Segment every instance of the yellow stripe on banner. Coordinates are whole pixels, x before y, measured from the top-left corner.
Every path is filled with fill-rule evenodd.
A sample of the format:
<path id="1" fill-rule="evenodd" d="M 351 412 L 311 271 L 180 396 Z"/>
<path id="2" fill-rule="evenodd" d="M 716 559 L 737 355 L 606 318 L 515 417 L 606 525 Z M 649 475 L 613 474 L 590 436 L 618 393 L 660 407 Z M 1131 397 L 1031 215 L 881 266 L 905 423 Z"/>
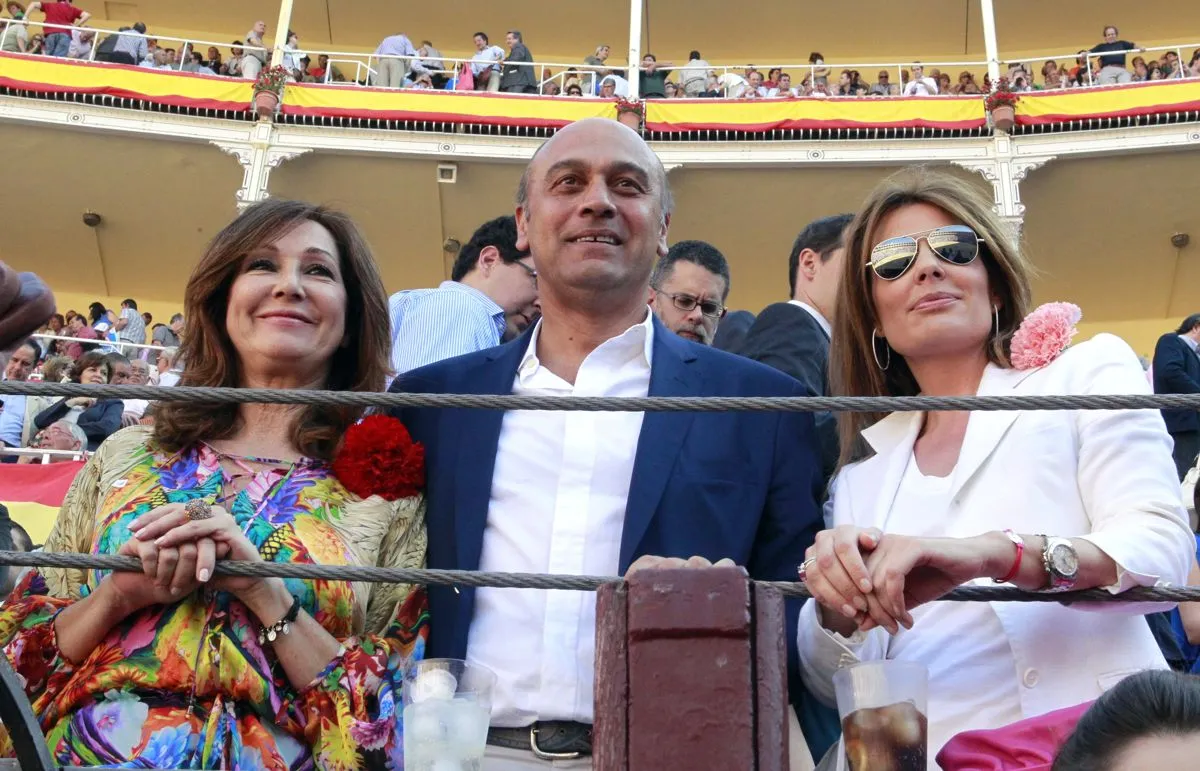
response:
<path id="1" fill-rule="evenodd" d="M 522 126 L 559 126 L 587 118 L 616 116 L 615 101 L 595 99 L 490 94 L 470 92 L 378 89 L 350 86 L 295 84 L 288 86 L 283 99 L 284 113 L 338 117 L 361 117 L 378 119 L 480 122 Z"/>
<path id="2" fill-rule="evenodd" d="M 1200 109 L 1200 81 L 1185 80 L 1174 82 L 1152 82 L 1143 84 L 1053 92 L 1022 94 L 1017 102 L 1016 113 L 1019 121 L 1024 124 L 1048 123 L 1074 119 L 1129 116 Z"/>
<path id="3" fill-rule="evenodd" d="M 18 502 L 10 502 L 5 504 L 9 512 L 10 518 L 22 526 L 29 535 L 35 545 L 44 544 L 54 525 L 58 515 L 58 509 L 38 503 Z"/>
<path id="4" fill-rule="evenodd" d="M 647 103 L 647 126 L 655 131 L 718 129 L 761 131 L 776 129 L 896 127 L 926 127 L 952 129 L 976 128 L 986 123 L 982 98 L 933 97 L 929 98 L 876 97 L 872 98 L 819 98 L 740 100 L 707 99 L 697 100 L 655 100 Z"/>
<path id="5" fill-rule="evenodd" d="M 114 95 L 140 97 L 169 104 L 207 106 L 220 109 L 227 105 L 248 107 L 252 94 L 251 81 L 225 77 L 152 70 L 133 66 L 102 63 L 71 62 L 67 60 L 16 55 L 0 55 L 0 83 L 11 86 L 48 86 L 51 91 L 106 93 Z"/>

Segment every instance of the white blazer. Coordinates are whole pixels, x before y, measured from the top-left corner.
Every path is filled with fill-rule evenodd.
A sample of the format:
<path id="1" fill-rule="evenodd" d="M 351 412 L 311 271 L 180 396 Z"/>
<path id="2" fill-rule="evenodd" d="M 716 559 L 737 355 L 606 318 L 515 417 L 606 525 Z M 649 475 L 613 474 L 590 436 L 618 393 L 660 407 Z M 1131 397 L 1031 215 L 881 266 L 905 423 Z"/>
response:
<path id="1" fill-rule="evenodd" d="M 1009 527 L 1018 533 L 1087 538 L 1118 563 L 1118 581 L 1108 591 L 1118 592 L 1134 586 L 1185 585 L 1195 548 L 1171 455 L 1172 443 L 1158 410 L 1137 411 L 973 411 L 951 482 L 951 506 L 940 535 L 963 538 Z M 1028 717 L 1092 700 L 1129 673 L 1167 666 L 1141 614 L 1169 609 L 1172 604 L 1114 603 L 1067 607 L 1055 603 L 990 603 L 1011 645 L 1021 713 Z M 1151 391 L 1135 353 L 1120 338 L 1104 334 L 1067 350 L 1046 368 L 1022 371 L 988 365 L 978 395 L 1095 394 L 1143 394 Z M 894 413 L 862 432 L 876 455 L 843 469 L 835 478 L 826 512 L 827 525 L 875 526 L 889 533 L 889 515 L 922 422 L 919 413 Z M 856 660 L 887 659 L 891 637 L 884 628 L 842 639 L 820 627 L 815 602 L 804 606 L 798 633 L 803 678 L 812 692 L 831 705 L 835 700 L 831 679 L 836 669 Z M 955 648 L 970 662 L 970 634 L 945 639 L 946 649 Z M 940 685 L 930 681 L 931 698 Z M 969 666 L 956 676 L 971 677 Z M 975 725 L 955 729 L 996 727 Z"/>

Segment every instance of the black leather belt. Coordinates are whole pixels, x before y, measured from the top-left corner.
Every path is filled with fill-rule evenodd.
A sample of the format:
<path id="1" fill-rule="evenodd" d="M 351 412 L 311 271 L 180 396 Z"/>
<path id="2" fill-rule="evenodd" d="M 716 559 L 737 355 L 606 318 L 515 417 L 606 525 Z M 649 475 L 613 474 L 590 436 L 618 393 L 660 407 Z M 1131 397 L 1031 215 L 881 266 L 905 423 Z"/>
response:
<path id="1" fill-rule="evenodd" d="M 543 760 L 563 760 L 583 757 L 592 755 L 592 725 L 563 721 L 543 721 L 524 728 L 489 728 L 487 744 L 500 747 L 528 751 Z"/>

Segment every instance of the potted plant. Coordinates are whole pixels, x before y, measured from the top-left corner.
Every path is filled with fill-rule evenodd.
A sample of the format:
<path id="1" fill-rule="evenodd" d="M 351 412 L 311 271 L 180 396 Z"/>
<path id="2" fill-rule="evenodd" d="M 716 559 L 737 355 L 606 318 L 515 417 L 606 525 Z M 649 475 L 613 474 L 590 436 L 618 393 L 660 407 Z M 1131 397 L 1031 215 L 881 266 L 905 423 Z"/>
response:
<path id="1" fill-rule="evenodd" d="M 272 119 L 277 108 L 289 76 L 288 72 L 283 66 L 277 65 L 261 71 L 253 85 L 254 103 L 260 120 L 268 120 Z"/>
<path id="2" fill-rule="evenodd" d="M 616 104 L 618 121 L 628 126 L 636 131 L 641 131 L 643 117 L 645 110 L 645 103 L 639 100 L 622 97 L 617 97 Z"/>
<path id="3" fill-rule="evenodd" d="M 1017 92 L 1013 90 L 1011 83 L 1007 77 L 1000 77 L 991 91 L 985 98 L 985 108 L 991 114 L 993 125 L 998 129 L 1005 132 L 1010 131 L 1015 124 L 1015 106 L 1019 98 Z"/>

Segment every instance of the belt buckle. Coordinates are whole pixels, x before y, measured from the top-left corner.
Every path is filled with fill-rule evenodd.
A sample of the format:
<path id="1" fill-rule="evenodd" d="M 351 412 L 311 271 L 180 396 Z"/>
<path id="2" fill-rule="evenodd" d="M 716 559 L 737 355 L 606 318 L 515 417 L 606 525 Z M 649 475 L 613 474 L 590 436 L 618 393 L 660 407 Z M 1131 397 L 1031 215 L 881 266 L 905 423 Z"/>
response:
<path id="1" fill-rule="evenodd" d="M 538 727 L 536 722 L 530 726 L 530 745 L 532 753 L 539 759 L 548 761 L 561 760 L 570 760 L 582 757 L 582 752 L 553 753 L 544 751 L 539 747 L 537 739 Z"/>

